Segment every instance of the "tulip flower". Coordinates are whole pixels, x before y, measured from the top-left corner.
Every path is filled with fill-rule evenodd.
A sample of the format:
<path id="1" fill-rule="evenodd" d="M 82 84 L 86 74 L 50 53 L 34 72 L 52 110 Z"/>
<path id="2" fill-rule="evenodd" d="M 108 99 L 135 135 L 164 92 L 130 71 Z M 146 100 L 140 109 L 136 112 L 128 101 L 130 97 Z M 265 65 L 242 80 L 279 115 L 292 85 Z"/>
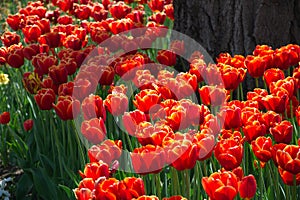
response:
<path id="1" fill-rule="evenodd" d="M 138 148 L 134 149 L 132 153 L 130 155 L 132 160 L 132 164 L 135 172 L 139 174 L 143 174 L 156 173 L 160 172 L 164 166 L 165 162 L 165 153 L 163 148 L 158 146 L 148 145 Z"/>
<path id="2" fill-rule="evenodd" d="M 286 145 L 282 150 L 280 149 L 277 150 L 276 155 L 276 160 L 278 164 L 282 169 L 287 171 L 295 175 L 300 173 L 300 147 L 295 145 Z"/>
<path id="3" fill-rule="evenodd" d="M 288 121 L 284 120 L 286 121 L 283 121 L 273 127 L 270 128 L 270 132 L 274 138 L 275 142 L 278 143 L 284 143 L 289 144 L 292 140 L 293 132 L 293 128 L 292 124 Z"/>
<path id="4" fill-rule="evenodd" d="M 101 161 L 98 162 L 94 162 L 86 164 L 83 172 L 79 172 L 81 177 L 84 178 L 92 178 L 94 182 L 95 181 L 99 178 L 103 176 L 107 178 L 109 177 L 109 168 L 108 164 L 105 163 Z"/>
<path id="5" fill-rule="evenodd" d="M 90 95 L 83 100 L 82 105 L 82 110 L 84 119 L 87 120 L 93 118 L 98 118 L 100 117 L 104 119 L 105 122 L 106 118 L 106 111 L 104 106 L 103 101 L 101 97 L 97 95 Z"/>
<path id="6" fill-rule="evenodd" d="M 0 124 L 8 124 L 10 120 L 10 113 L 6 111 L 4 113 L 3 111 L 0 115 Z"/>
<path id="7" fill-rule="evenodd" d="M 95 118 L 88 120 L 83 121 L 81 125 L 81 131 L 84 137 L 90 142 L 94 144 L 98 144 L 98 143 L 102 142 L 106 135 L 106 129 L 104 120 L 100 117 L 101 118 Z"/>
<path id="8" fill-rule="evenodd" d="M 105 100 L 104 99 L 104 104 L 106 108 L 112 115 L 117 116 L 118 116 L 124 113 L 128 107 L 128 99 L 126 95 L 122 93 L 112 93 L 114 94 L 109 94 Z"/>
<path id="9" fill-rule="evenodd" d="M 176 54 L 174 52 L 167 50 L 160 50 L 157 55 L 157 59 L 159 63 L 167 66 L 174 66 L 176 63 Z"/>
<path id="10" fill-rule="evenodd" d="M 216 172 L 212 174 L 208 177 L 203 177 L 202 180 L 202 185 L 205 191 L 211 199 L 218 200 L 232 200 L 236 197 L 238 190 L 238 180 L 234 173 L 233 173 L 229 171 L 225 171 L 223 172 Z"/>
<path id="11" fill-rule="evenodd" d="M 231 170 L 237 167 L 241 164 L 243 157 L 243 146 L 239 141 L 229 138 L 227 139 L 221 139 L 216 145 L 214 152 L 214 154 L 216 158 L 221 165 L 223 167 L 227 170 Z"/>
<path id="12" fill-rule="evenodd" d="M 90 162 L 97 162 L 101 160 L 109 165 L 115 160 L 118 160 L 120 157 L 122 153 L 122 141 L 120 140 L 113 141 L 111 140 L 106 140 L 100 144 L 91 146 L 88 151 L 88 157 L 89 155 Z"/>
<path id="13" fill-rule="evenodd" d="M 266 137 L 260 136 L 251 142 L 251 146 L 253 151 L 255 155 L 260 161 L 264 162 L 268 162 L 272 157 L 272 140 L 270 137 Z"/>
<path id="14" fill-rule="evenodd" d="M 40 89 L 34 97 L 35 100 L 38 106 L 41 110 L 48 110 L 52 109 L 53 104 L 55 101 L 56 97 L 55 93 L 52 89 L 48 88 L 46 89 Z"/>
<path id="15" fill-rule="evenodd" d="M 239 192 L 241 198 L 250 199 L 254 197 L 256 192 L 257 186 L 255 177 L 253 175 L 249 175 L 244 177 L 239 182 L 238 184 Z"/>
<path id="16" fill-rule="evenodd" d="M 34 121 L 31 119 L 27 119 L 29 120 L 24 121 L 23 126 L 25 131 L 30 131 L 32 129 Z"/>
<path id="17" fill-rule="evenodd" d="M 56 114 L 63 120 L 70 120 L 74 119 L 78 116 L 80 109 L 80 102 L 77 100 L 68 95 L 66 96 L 59 96 L 56 104 L 52 104 L 54 109 L 55 109 Z"/>

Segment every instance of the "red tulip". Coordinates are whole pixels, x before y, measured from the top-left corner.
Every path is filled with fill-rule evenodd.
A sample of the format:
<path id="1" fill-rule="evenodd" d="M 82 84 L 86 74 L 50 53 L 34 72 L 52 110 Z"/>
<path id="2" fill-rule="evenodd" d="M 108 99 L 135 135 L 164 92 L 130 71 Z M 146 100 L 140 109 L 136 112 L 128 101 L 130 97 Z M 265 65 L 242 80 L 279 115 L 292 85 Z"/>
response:
<path id="1" fill-rule="evenodd" d="M 266 70 L 264 73 L 264 79 L 268 87 L 272 82 L 277 82 L 279 80 L 283 80 L 285 77 L 284 72 L 278 68 L 273 68 Z"/>
<path id="2" fill-rule="evenodd" d="M 135 96 L 136 101 L 135 99 L 133 102 L 137 109 L 141 110 L 142 112 L 149 113 L 150 110 L 152 106 L 153 106 L 160 103 L 161 99 L 161 96 L 157 91 L 149 89 L 144 89 L 146 90 L 143 90 Z"/>
<path id="3" fill-rule="evenodd" d="M 164 11 L 169 19 L 174 20 L 174 8 L 172 3 L 170 4 L 168 4 L 164 6 Z"/>
<path id="4" fill-rule="evenodd" d="M 6 111 L 4 113 L 3 111 L 0 115 L 0 124 L 8 124 L 10 120 L 10 113 Z"/>
<path id="5" fill-rule="evenodd" d="M 79 172 L 81 177 L 84 178 L 92 178 L 94 182 L 95 181 L 99 178 L 103 176 L 107 178 L 109 177 L 109 168 L 108 164 L 105 163 L 101 161 L 97 162 L 94 162 L 86 164 L 85 169 L 84 167 L 84 172 Z"/>
<path id="6" fill-rule="evenodd" d="M 148 145 L 142 147 L 134 149 L 132 153 L 130 155 L 132 160 L 132 164 L 135 172 L 139 174 L 143 174 L 156 173 L 160 172 L 164 166 L 166 161 L 166 156 L 163 148 L 158 146 Z"/>
<path id="7" fill-rule="evenodd" d="M 26 25 L 22 30 L 23 33 L 25 37 L 25 42 L 28 43 L 32 42 L 36 42 L 41 35 L 42 34 L 42 30 L 41 29 L 38 25 L 34 24 L 35 25 Z"/>
<path id="8" fill-rule="evenodd" d="M 33 57 L 37 55 L 40 51 L 40 48 L 38 44 L 31 44 L 23 48 L 23 53 L 24 57 L 28 60 L 32 60 Z"/>
<path id="9" fill-rule="evenodd" d="M 283 121 L 273 127 L 270 128 L 270 132 L 273 136 L 276 143 L 284 143 L 288 144 L 292 141 L 293 131 L 293 125 L 288 121 Z"/>
<path id="10" fill-rule="evenodd" d="M 224 119 L 224 125 L 225 129 L 239 128 L 240 127 L 242 122 L 241 119 L 241 109 L 238 107 L 234 105 L 232 106 L 223 106 L 221 112 L 220 110 L 220 115 L 222 119 L 223 121 Z"/>
<path id="11" fill-rule="evenodd" d="M 90 142 L 94 144 L 97 144 L 103 141 L 106 135 L 106 129 L 104 120 L 100 117 L 101 118 L 95 118 L 88 120 L 83 121 L 81 125 L 81 131 L 84 137 Z"/>
<path id="12" fill-rule="evenodd" d="M 125 112 L 122 118 L 124 126 L 126 130 L 130 135 L 134 135 L 136 131 L 138 125 L 142 122 L 146 121 L 147 119 L 145 113 L 137 109 L 137 110 L 129 112 Z"/>
<path id="13" fill-rule="evenodd" d="M 38 71 L 39 75 L 41 75 L 48 74 L 50 67 L 51 67 L 57 64 L 58 62 L 57 58 L 56 58 L 53 56 L 49 56 L 45 54 L 39 54 L 35 56 L 34 56 L 32 60 L 32 63 L 37 71 Z"/>
<path id="14" fill-rule="evenodd" d="M 198 160 L 202 161 L 210 157 L 212 154 L 215 144 L 215 138 L 213 134 L 212 136 L 210 129 L 202 129 L 202 131 L 194 135 L 194 139 L 193 143 L 197 144 L 198 150 L 197 154 Z M 204 131 L 207 130 L 207 133 Z"/>
<path id="15" fill-rule="evenodd" d="M 167 50 L 161 50 L 159 51 L 158 52 L 157 57 L 157 61 L 161 64 L 168 66 L 174 66 L 176 63 L 176 54 L 174 52 Z"/>
<path id="16" fill-rule="evenodd" d="M 150 0 L 149 2 L 148 0 L 148 5 L 153 12 L 158 11 L 162 12 L 164 8 L 164 0 Z"/>
<path id="17" fill-rule="evenodd" d="M 262 98 L 262 102 L 266 109 L 269 110 L 275 111 L 277 113 L 284 113 L 286 109 L 289 99 L 287 94 L 284 94 L 280 96 L 274 95 L 268 95 Z"/>
<path id="18" fill-rule="evenodd" d="M 6 20 L 6 21 L 11 28 L 15 31 L 19 30 L 21 28 L 21 24 L 24 24 L 25 16 L 21 14 L 17 13 L 19 14 L 12 15 L 8 15 L 7 19 Z"/>
<path id="19" fill-rule="evenodd" d="M 112 93 L 114 94 L 109 94 L 105 100 L 104 99 L 104 104 L 106 108 L 112 115 L 117 116 L 122 114 L 127 110 L 128 106 L 128 98 L 125 94 L 121 93 Z"/>
<path id="20" fill-rule="evenodd" d="M 59 65 L 57 66 L 53 65 L 53 66 L 49 68 L 49 75 L 55 84 L 59 85 L 60 84 L 65 83 L 67 82 L 68 74 L 66 69 L 63 65 Z"/>
<path id="21" fill-rule="evenodd" d="M 16 49 L 8 52 L 7 62 L 11 67 L 16 68 L 21 68 L 19 67 L 23 66 L 24 62 L 24 57 L 22 48 L 18 49 Z"/>
<path id="22" fill-rule="evenodd" d="M 296 111 L 296 119 L 298 123 L 299 127 L 300 125 L 300 107 L 299 105 Z"/>
<path id="23" fill-rule="evenodd" d="M 215 148 L 214 153 L 215 156 L 218 161 L 221 165 L 223 167 L 227 170 L 231 170 L 237 167 L 241 164 L 243 157 L 243 144 L 239 143 L 241 142 L 230 138 L 228 139 L 223 139 L 219 141 L 218 142 Z"/>
<path id="24" fill-rule="evenodd" d="M 68 96 L 59 96 L 57 101 L 56 106 L 54 103 L 52 104 L 54 108 L 57 115 L 63 120 L 70 120 L 74 119 L 78 116 L 80 109 L 80 102 L 72 97 L 67 95 Z"/>
<path id="25" fill-rule="evenodd" d="M 168 198 L 166 197 L 161 200 L 186 200 L 188 199 L 181 196 L 177 195 L 179 196 L 172 196 Z"/>
<path id="26" fill-rule="evenodd" d="M 278 164 L 282 169 L 287 171 L 295 175 L 296 175 L 300 173 L 300 147 L 295 145 L 286 145 L 283 150 L 279 149 L 276 153 L 276 160 Z"/>
<path id="27" fill-rule="evenodd" d="M 81 20 L 85 20 L 89 18 L 91 14 L 91 11 L 89 6 L 82 4 L 81 5 L 75 4 L 77 6 L 74 6 L 74 13 L 75 17 Z"/>
<path id="28" fill-rule="evenodd" d="M 89 155 L 90 162 L 97 162 L 101 160 L 109 165 L 115 160 L 118 160 L 120 157 L 122 153 L 122 141 L 120 140 L 113 141 L 111 140 L 106 140 L 100 144 L 91 146 L 88 151 L 88 157 Z"/>
<path id="29" fill-rule="evenodd" d="M 56 97 L 55 93 L 52 89 L 48 88 L 46 89 L 42 88 L 44 89 L 40 89 L 34 97 L 35 100 L 38 106 L 41 110 L 48 110 L 52 109 L 53 104 L 55 101 Z"/>
<path id="30" fill-rule="evenodd" d="M 278 170 L 281 178 L 285 184 L 290 186 L 294 186 L 294 178 L 296 181 L 296 185 L 299 185 L 300 183 L 300 173 L 296 174 L 296 175 L 292 173 L 288 172 L 290 171 L 285 170 L 281 167 L 279 165 Z"/>
<path id="31" fill-rule="evenodd" d="M 18 44 L 20 41 L 20 37 L 17 33 L 8 31 L 4 32 L 1 36 L 1 38 L 0 38 L 3 44 L 7 47 L 8 47 L 14 44 Z"/>
<path id="32" fill-rule="evenodd" d="M 254 197 L 256 192 L 257 186 L 255 177 L 253 175 L 249 175 L 244 177 L 239 182 L 238 184 L 239 192 L 241 198 L 250 199 Z"/>
<path id="33" fill-rule="evenodd" d="M 155 196 L 151 195 L 153 196 L 142 195 L 144 196 L 141 196 L 136 199 L 133 200 L 159 200 L 159 198 Z"/>
<path id="34" fill-rule="evenodd" d="M 254 121 L 250 121 L 243 127 L 243 131 L 247 141 L 250 142 L 254 140 L 258 137 L 260 136 L 264 136 L 265 135 L 267 130 L 265 125 L 262 123 L 256 120 Z"/>
<path id="35" fill-rule="evenodd" d="M 267 68 L 267 64 L 266 59 L 268 57 L 252 56 L 247 56 L 245 62 L 246 65 L 248 70 L 249 74 L 254 78 L 262 77 L 264 73 Z"/>
<path id="36" fill-rule="evenodd" d="M 210 175 L 210 177 L 203 177 L 202 180 L 202 185 L 205 191 L 212 200 L 232 200 L 236 197 L 238 190 L 238 180 L 234 173 L 233 173 L 229 171 L 226 171 L 222 172 L 216 172 Z"/>
<path id="37" fill-rule="evenodd" d="M 169 164 L 177 170 L 179 171 L 187 169 L 192 169 L 195 165 L 199 155 L 198 148 L 198 146 L 192 142 L 192 138 L 187 138 L 182 134 L 176 134 L 174 139 L 171 138 L 163 142 L 163 146 L 166 152 L 167 156 L 167 163 Z M 180 137 L 177 140 L 176 137 Z"/>
<path id="38" fill-rule="evenodd" d="M 197 82 L 202 82 L 204 80 L 202 76 L 206 67 L 206 65 L 205 61 L 201 58 L 196 58 L 191 61 L 190 66 L 189 73 L 191 74 L 195 74 L 197 77 Z"/>
<path id="39" fill-rule="evenodd" d="M 265 138 L 267 137 L 260 136 L 251 142 L 251 146 L 253 151 L 255 155 L 260 161 L 264 162 L 268 162 L 272 157 L 272 139 L 269 137 Z"/>
<path id="40" fill-rule="evenodd" d="M 235 90 L 238 86 L 244 79 L 246 74 L 246 70 L 241 68 L 239 69 L 229 66 L 231 65 L 220 64 L 222 63 L 218 64 L 218 65 L 220 69 L 222 79 L 224 83 L 224 86 L 226 90 Z"/>
<path id="41" fill-rule="evenodd" d="M 25 131 L 28 131 L 32 129 L 33 125 L 33 123 L 34 123 L 32 119 L 27 119 L 29 120 L 24 121 L 23 126 Z"/>
<path id="42" fill-rule="evenodd" d="M 199 88 L 199 92 L 202 103 L 206 105 L 218 106 L 224 104 L 226 100 L 226 90 L 223 89 L 216 86 L 201 86 L 203 87 Z"/>
<path id="43" fill-rule="evenodd" d="M 57 20 L 59 24 L 65 24 L 63 25 L 72 24 L 72 20 L 73 22 L 72 17 L 73 16 L 64 15 L 63 16 L 59 16 Z"/>
<path id="44" fill-rule="evenodd" d="M 50 32 L 45 34 L 40 37 L 39 38 L 38 40 L 40 44 L 46 44 L 50 47 L 48 48 L 55 48 L 61 46 L 61 39 L 62 37 L 60 33 L 58 32 Z"/>
<path id="45" fill-rule="evenodd" d="M 109 12 L 111 13 L 112 17 L 114 17 L 116 19 L 120 19 L 125 18 L 125 16 L 131 12 L 131 7 L 125 4 L 124 2 L 120 1 L 114 4 L 109 8 Z"/>
<path id="46" fill-rule="evenodd" d="M 100 117 L 104 119 L 105 122 L 106 118 L 106 111 L 104 106 L 103 101 L 101 97 L 97 95 L 90 95 L 83 100 L 82 105 L 82 110 L 84 119 L 87 120 L 93 118 L 98 118 Z"/>

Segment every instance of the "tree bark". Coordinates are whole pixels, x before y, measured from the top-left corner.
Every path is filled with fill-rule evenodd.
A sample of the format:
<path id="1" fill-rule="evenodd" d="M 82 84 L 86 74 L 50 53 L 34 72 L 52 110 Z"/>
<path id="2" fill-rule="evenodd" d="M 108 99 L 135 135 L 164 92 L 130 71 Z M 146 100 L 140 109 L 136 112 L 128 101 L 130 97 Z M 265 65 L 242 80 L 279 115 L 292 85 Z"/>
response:
<path id="1" fill-rule="evenodd" d="M 239 54 L 243 55 L 247 55 L 252 53 L 256 45 L 261 44 L 266 44 L 276 48 L 286 45 L 290 43 L 300 44 L 300 1 L 298 0 L 234 0 L 173 0 L 175 18 L 174 25 L 174 29 L 191 37 L 201 44 L 214 59 L 222 52 L 227 52 L 233 55 Z M 244 85 L 246 89 L 253 88 L 253 81 L 247 79 Z"/>

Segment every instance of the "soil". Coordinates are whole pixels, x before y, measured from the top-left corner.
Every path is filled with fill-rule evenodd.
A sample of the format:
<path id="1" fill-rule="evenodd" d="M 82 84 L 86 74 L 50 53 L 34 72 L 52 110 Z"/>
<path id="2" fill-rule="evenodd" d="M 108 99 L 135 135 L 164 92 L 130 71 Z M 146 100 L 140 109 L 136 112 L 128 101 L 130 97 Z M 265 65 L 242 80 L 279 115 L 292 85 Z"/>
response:
<path id="1" fill-rule="evenodd" d="M 23 172 L 22 170 L 15 166 L 8 166 L 4 167 L 0 162 L 0 180 L 4 180 L 2 179 L 11 177 L 13 180 L 7 183 L 7 187 L 6 185 L 5 189 L 7 192 L 8 190 L 11 195 L 10 199 L 15 199 L 14 195 L 15 185 L 18 181 Z M 0 198 L 1 200 L 1 196 Z"/>

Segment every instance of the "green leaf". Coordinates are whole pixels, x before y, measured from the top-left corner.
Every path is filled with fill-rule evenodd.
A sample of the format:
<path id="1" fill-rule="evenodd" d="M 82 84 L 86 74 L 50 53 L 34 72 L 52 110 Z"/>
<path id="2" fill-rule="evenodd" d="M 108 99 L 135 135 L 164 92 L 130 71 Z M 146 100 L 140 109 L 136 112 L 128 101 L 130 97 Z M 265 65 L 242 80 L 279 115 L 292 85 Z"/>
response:
<path id="1" fill-rule="evenodd" d="M 64 185 L 59 184 L 58 187 L 62 189 L 66 194 L 69 200 L 70 199 L 74 199 L 74 194 L 72 189 Z"/>
<path id="2" fill-rule="evenodd" d="M 33 183 L 30 177 L 27 173 L 24 173 L 21 177 L 16 185 L 16 199 L 23 199 L 28 195 L 31 190 L 33 186 Z"/>

